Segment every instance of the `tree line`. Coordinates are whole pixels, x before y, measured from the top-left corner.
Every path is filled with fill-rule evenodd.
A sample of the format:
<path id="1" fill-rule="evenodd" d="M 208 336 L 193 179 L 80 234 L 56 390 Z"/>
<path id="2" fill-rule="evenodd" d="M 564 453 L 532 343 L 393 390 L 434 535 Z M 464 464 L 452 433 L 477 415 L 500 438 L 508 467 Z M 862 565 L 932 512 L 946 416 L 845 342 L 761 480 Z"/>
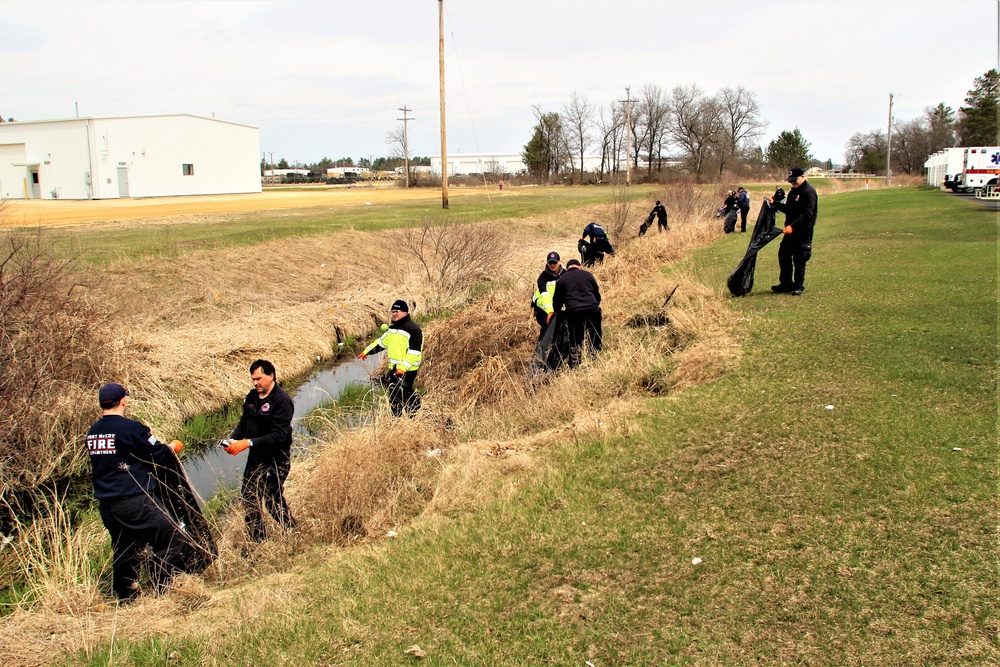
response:
<path id="1" fill-rule="evenodd" d="M 955 110 L 943 103 L 926 108 L 922 116 L 892 124 L 891 167 L 893 173 L 920 174 L 928 156 L 943 149 L 956 146 L 985 146 L 1000 145 L 1000 72 L 994 68 L 975 80 L 956 116 Z M 862 133 L 854 133 L 845 146 L 845 165 L 854 171 L 885 174 L 888 149 L 887 130 L 877 129 Z"/>
<path id="2" fill-rule="evenodd" d="M 758 142 L 769 124 L 762 115 L 755 93 L 743 87 L 725 87 L 710 95 L 694 84 L 676 86 L 668 92 L 656 84 L 645 84 L 636 97 L 598 105 L 576 91 L 557 113 L 534 105 L 535 126 L 521 154 L 531 176 L 541 182 L 569 179 L 605 178 L 630 168 L 637 177 L 650 179 L 675 169 L 694 177 L 695 181 L 722 180 L 726 176 L 751 177 L 780 172 L 792 164 L 833 168 L 832 159 L 822 163 L 812 156 L 809 143 L 798 128 L 782 131 L 764 148 Z M 957 116 L 945 103 L 926 110 L 923 116 L 894 125 L 892 137 L 892 168 L 907 173 L 920 173 L 928 155 L 954 145 L 998 145 L 1000 79 L 995 68 L 976 80 Z M 854 134 L 845 146 L 844 170 L 884 174 L 887 144 L 885 130 Z M 585 172 L 584 157 L 593 155 L 601 157 L 595 176 Z"/>

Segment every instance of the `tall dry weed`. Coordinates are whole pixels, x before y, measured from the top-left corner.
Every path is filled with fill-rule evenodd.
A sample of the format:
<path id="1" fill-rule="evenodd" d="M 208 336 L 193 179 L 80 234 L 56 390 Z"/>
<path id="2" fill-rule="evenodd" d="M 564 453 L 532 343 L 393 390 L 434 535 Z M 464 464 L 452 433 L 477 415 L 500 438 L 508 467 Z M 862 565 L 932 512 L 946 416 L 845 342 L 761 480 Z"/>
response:
<path id="1" fill-rule="evenodd" d="M 39 232 L 23 233 L 0 226 L 0 502 L 7 511 L 30 508 L 32 491 L 79 472 L 87 455 L 81 439 L 94 414 L 96 389 L 101 382 L 115 378 L 119 361 L 109 345 L 108 327 L 102 318 L 79 297 L 71 278 L 71 263 L 53 258 Z"/>

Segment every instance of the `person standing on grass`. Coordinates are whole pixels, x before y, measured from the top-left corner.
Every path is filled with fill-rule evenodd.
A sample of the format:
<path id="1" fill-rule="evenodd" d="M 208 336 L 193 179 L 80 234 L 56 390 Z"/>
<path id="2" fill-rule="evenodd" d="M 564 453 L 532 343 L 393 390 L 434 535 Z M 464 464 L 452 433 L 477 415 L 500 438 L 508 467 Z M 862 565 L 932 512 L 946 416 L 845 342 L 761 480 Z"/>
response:
<path id="1" fill-rule="evenodd" d="M 159 496 L 154 471 L 155 465 L 169 465 L 184 445 L 178 439 L 166 444 L 159 441 L 144 424 L 125 417 L 130 393 L 119 383 L 107 383 L 97 393 L 102 415 L 89 429 L 86 440 L 92 471 L 94 494 L 98 501 L 101 518 L 111 537 L 113 550 L 112 586 L 117 597 L 124 602 L 132 601 L 139 595 L 138 576 L 140 557 L 148 546 L 152 552 L 151 574 L 156 591 L 161 592 L 169 586 L 175 573 L 183 571 L 191 546 L 189 538 L 170 516 Z"/>
<path id="2" fill-rule="evenodd" d="M 250 377 L 254 388 L 245 397 L 242 416 L 229 438 L 223 442 L 226 452 L 234 456 L 245 450 L 249 450 L 241 488 L 241 497 L 249 539 L 255 543 L 262 542 L 266 537 L 262 507 L 285 529 L 292 530 L 296 525 L 283 494 L 284 484 L 290 470 L 290 452 L 292 441 L 292 421 L 294 406 L 292 399 L 277 383 L 275 367 L 268 360 L 259 359 L 250 364 Z"/>
<path id="3" fill-rule="evenodd" d="M 667 211 L 666 210 L 659 200 L 657 200 L 654 207 L 650 213 L 650 217 L 655 215 L 658 225 L 658 232 L 669 231 Z"/>
<path id="4" fill-rule="evenodd" d="M 745 234 L 746 230 L 746 220 L 751 207 L 749 195 L 747 191 L 743 187 L 739 187 L 737 191 L 737 204 L 739 209 L 741 220 L 740 219 L 741 226 L 740 231 Z"/>
<path id="5" fill-rule="evenodd" d="M 535 318 L 540 328 L 539 335 L 539 342 L 544 334 L 546 327 L 553 315 L 553 296 L 557 279 L 566 271 L 561 266 L 559 253 L 553 251 L 547 254 L 546 266 L 537 278 L 535 291 L 532 298 L 532 307 Z"/>
<path id="6" fill-rule="evenodd" d="M 423 337 L 421 328 L 410 317 L 407 302 L 400 299 L 392 304 L 390 312 L 392 323 L 381 336 L 370 344 L 357 357 L 363 360 L 366 356 L 386 349 L 389 363 L 388 380 L 388 389 L 390 406 L 393 416 L 400 417 L 405 411 L 411 418 L 420 409 L 420 399 L 415 390 L 414 384 L 422 359 Z"/>
<path id="7" fill-rule="evenodd" d="M 798 296 L 804 292 L 804 281 L 806 264 L 810 258 L 814 228 L 818 213 L 818 197 L 816 191 L 806 180 L 803 169 L 796 166 L 790 170 L 786 180 L 793 185 L 784 202 L 777 202 L 772 198 L 767 199 L 779 210 L 785 213 L 784 235 L 780 244 L 778 253 L 779 269 L 779 284 L 772 286 L 772 291 Z"/>
<path id="8" fill-rule="evenodd" d="M 598 284 L 593 274 L 581 268 L 579 260 L 572 259 L 567 262 L 566 272 L 557 280 L 553 298 L 554 311 L 558 312 L 564 308 L 570 335 L 570 347 L 568 364 L 571 369 L 578 366 L 582 359 L 582 351 L 588 337 L 594 354 L 602 349 L 602 325 L 601 296 Z"/>

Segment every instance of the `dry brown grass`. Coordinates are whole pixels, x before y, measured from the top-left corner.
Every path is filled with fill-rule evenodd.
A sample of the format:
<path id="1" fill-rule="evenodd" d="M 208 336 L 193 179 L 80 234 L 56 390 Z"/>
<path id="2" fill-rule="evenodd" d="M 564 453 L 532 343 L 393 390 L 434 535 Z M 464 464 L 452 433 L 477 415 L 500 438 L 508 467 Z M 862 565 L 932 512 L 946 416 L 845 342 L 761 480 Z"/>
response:
<path id="1" fill-rule="evenodd" d="M 219 519 L 220 558 L 205 574 L 181 585 L 186 591 L 145 599 L 134 608 L 114 612 L 93 596 L 71 612 L 48 604 L 18 611 L 0 625 L 0 648 L 18 664 L 43 664 L 43 645 L 61 652 L 91 648 L 115 634 L 135 638 L 154 632 L 210 633 L 250 606 L 268 606 L 267 592 L 296 586 L 287 573 L 327 554 L 325 545 L 355 545 L 378 539 L 422 514 L 429 522 L 437 515 L 472 510 L 484 501 L 492 480 L 509 479 L 503 489 L 515 490 L 519 472 L 544 464 L 544 450 L 560 439 L 606 430 L 629 432 L 638 397 L 663 394 L 719 376 L 739 354 L 729 332 L 732 316 L 715 293 L 689 280 L 667 280 L 660 267 L 721 234 L 721 226 L 691 205 L 689 214 L 671 214 L 671 232 L 616 240 L 616 255 L 594 270 L 604 295 L 605 351 L 575 370 L 535 376 L 527 368 L 538 332 L 529 308 L 534 281 L 548 251 L 556 248 L 568 261 L 586 220 L 605 220 L 609 211 L 593 206 L 571 222 L 552 216 L 517 224 L 518 245 L 509 247 L 504 265 L 492 267 L 491 290 L 449 318 L 432 321 L 425 328 L 425 364 L 420 376 L 424 407 L 414 419 L 391 420 L 384 405 L 378 405 L 371 425 L 350 431 L 331 421 L 309 460 L 295 463 L 286 490 L 300 532 L 268 540 L 247 559 L 239 557 L 243 522 L 236 511 Z M 380 234 L 341 233 L 335 238 L 256 245 L 251 258 L 236 250 L 194 254 L 179 265 L 142 272 L 125 263 L 89 295 L 130 322 L 118 342 L 121 357 L 130 363 L 126 380 L 135 388 L 147 418 L 157 414 L 168 427 L 185 415 L 210 408 L 245 392 L 248 361 L 263 355 L 273 360 L 284 377 L 307 370 L 317 354 L 328 355 L 337 338 L 365 334 L 383 319 L 393 298 L 426 301 L 428 286 L 418 271 L 401 264 L 385 267 L 382 248 L 395 232 Z M 156 313 L 177 313 L 168 325 Z"/>

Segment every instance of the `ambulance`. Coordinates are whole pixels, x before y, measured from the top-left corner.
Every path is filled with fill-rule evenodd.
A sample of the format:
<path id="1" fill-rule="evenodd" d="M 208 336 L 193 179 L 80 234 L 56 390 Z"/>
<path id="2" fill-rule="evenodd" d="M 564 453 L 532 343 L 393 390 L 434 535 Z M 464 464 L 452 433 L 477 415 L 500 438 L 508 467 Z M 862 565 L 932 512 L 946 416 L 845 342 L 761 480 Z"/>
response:
<path id="1" fill-rule="evenodd" d="M 989 186 L 996 186 L 1000 175 L 1000 146 L 966 148 L 964 153 L 962 171 L 956 179 L 953 188 L 957 192 L 973 192 L 980 191 Z"/>

